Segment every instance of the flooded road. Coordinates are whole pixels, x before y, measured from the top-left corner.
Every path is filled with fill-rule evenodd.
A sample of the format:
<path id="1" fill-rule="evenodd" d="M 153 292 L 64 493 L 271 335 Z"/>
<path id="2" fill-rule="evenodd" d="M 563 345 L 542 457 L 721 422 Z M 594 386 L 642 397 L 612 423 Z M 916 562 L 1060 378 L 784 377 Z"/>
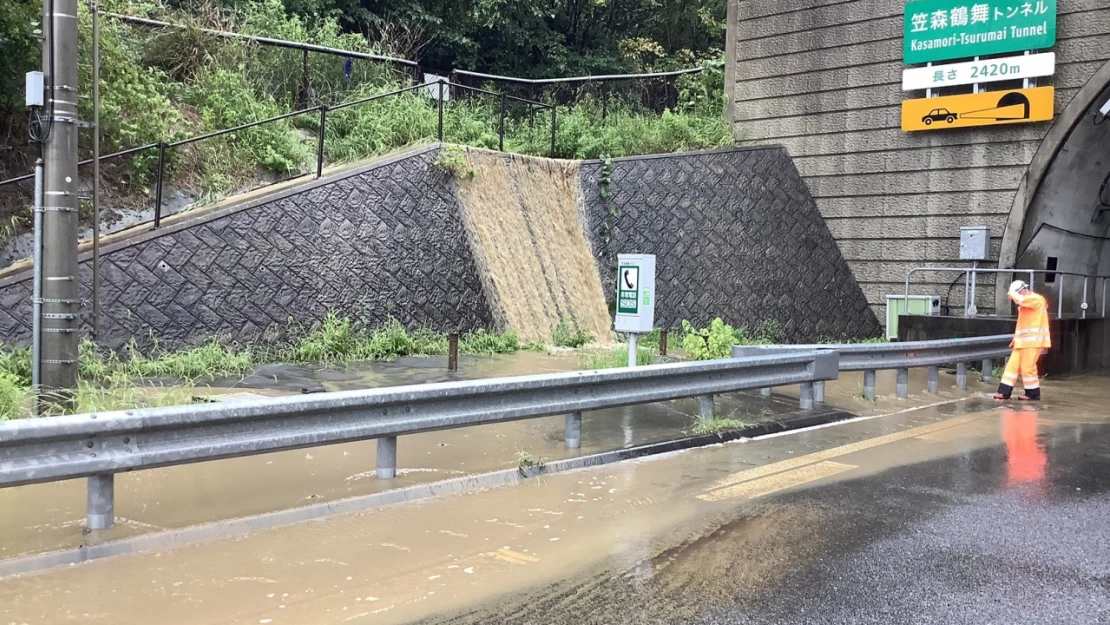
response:
<path id="1" fill-rule="evenodd" d="M 1096 623 L 1110 613 L 1110 533 L 1110 416 L 1110 378 L 1089 378 L 1046 384 L 1047 402 L 1038 405 L 1000 404 L 977 398 L 945 400 L 924 408 L 906 407 L 888 416 L 741 443 L 732 443 L 546 477 L 511 486 L 396 506 L 165 551 L 119 557 L 0 581 L 0 623 L 220 624 L 445 623 Z"/>
<path id="2" fill-rule="evenodd" d="M 76 480 L 0 490 L 0 560 L 291 508 L 516 467 L 522 455 L 543 462 L 678 438 L 692 426 L 698 408 L 694 399 L 585 413 L 581 450 L 566 450 L 564 443 L 564 417 L 560 416 L 403 437 L 399 443 L 399 468 L 397 480 L 378 480 L 375 476 L 376 440 L 122 474 L 116 478 L 116 528 L 87 535 L 82 533 L 85 511 L 85 480 Z M 214 382 L 212 389 L 197 389 L 195 395 L 215 396 L 221 393 L 299 394 L 302 388 L 322 388 L 333 391 L 564 371 L 580 368 L 582 353 L 522 353 L 492 357 L 462 357 L 457 374 L 446 371 L 446 358 L 404 358 L 394 362 L 364 363 L 342 367 L 263 366 L 247 377 Z M 770 420 L 797 408 L 789 394 L 766 400 L 755 393 L 722 396 L 719 407 L 724 416 L 752 423 Z"/>

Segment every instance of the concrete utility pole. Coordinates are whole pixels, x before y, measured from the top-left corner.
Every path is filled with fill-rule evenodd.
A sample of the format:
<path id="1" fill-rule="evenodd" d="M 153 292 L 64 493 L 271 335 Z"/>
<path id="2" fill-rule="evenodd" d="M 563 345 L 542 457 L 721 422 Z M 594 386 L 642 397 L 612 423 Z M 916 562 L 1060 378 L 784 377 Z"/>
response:
<path id="1" fill-rule="evenodd" d="M 53 403 L 66 404 L 71 390 L 76 387 L 78 365 L 78 314 L 81 302 L 78 290 L 78 153 L 78 39 L 77 0 L 44 0 L 44 39 L 43 60 L 46 90 L 45 113 L 42 121 L 44 166 L 42 214 L 42 250 L 41 391 Z"/>

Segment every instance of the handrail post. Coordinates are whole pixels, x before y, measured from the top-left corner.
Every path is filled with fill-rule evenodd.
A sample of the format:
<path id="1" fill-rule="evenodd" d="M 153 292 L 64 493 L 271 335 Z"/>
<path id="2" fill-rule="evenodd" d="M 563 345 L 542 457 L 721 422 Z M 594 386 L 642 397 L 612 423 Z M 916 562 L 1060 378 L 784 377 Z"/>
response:
<path id="1" fill-rule="evenodd" d="M 316 178 L 319 179 L 322 177 L 322 172 L 324 160 L 325 139 L 326 131 L 327 105 L 320 106 L 320 128 L 318 140 L 317 166 L 316 171 Z"/>
<path id="2" fill-rule="evenodd" d="M 500 96 L 499 117 L 499 151 L 504 151 L 505 112 L 506 100 L 506 95 L 502 92 Z"/>
<path id="3" fill-rule="evenodd" d="M 101 530 L 111 528 L 114 524 L 114 474 L 97 474 L 87 478 L 87 506 L 86 527 L 90 530 Z"/>
<path id="4" fill-rule="evenodd" d="M 438 142 L 444 142 L 444 105 L 445 81 L 441 78 L 439 81 L 438 118 Z"/>
<path id="5" fill-rule="evenodd" d="M 1081 306 L 1081 317 L 1086 320 L 1087 314 L 1087 310 L 1088 306 L 1087 299 L 1089 279 L 1088 276 L 1084 276 L 1083 285 L 1083 292 Z"/>
<path id="6" fill-rule="evenodd" d="M 557 119 L 557 109 L 553 104 L 552 109 L 551 143 L 550 157 L 554 158 L 556 154 Z"/>
<path id="7" fill-rule="evenodd" d="M 153 228 L 160 228 L 162 206 L 164 173 L 166 144 L 163 142 L 158 143 L 158 158 L 157 171 L 154 216 L 154 223 Z"/>
<path id="8" fill-rule="evenodd" d="M 1062 313 L 1064 296 L 1065 288 L 1065 280 L 1066 276 L 1062 274 L 1059 274 L 1058 301 L 1058 309 L 1057 318 L 1062 318 Z"/>
<path id="9" fill-rule="evenodd" d="M 1107 279 L 1103 277 L 1102 282 L 1102 319 L 1106 319 L 1107 313 Z"/>

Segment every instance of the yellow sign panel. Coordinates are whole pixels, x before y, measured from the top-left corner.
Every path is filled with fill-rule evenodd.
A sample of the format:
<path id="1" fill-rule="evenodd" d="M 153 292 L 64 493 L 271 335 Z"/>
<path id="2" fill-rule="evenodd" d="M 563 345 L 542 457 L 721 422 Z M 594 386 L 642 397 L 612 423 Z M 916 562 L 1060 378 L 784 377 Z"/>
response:
<path id="1" fill-rule="evenodd" d="M 990 92 L 902 101 L 902 131 L 911 131 L 973 127 L 1006 124 L 1025 123 L 1052 120 L 1054 113 L 1054 87 L 1042 87 L 1038 88 Z"/>

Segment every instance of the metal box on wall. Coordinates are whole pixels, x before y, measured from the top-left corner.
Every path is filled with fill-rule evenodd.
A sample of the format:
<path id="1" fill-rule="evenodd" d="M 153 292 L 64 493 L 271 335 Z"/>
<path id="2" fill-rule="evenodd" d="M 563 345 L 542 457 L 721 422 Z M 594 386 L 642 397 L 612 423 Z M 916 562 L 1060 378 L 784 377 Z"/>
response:
<path id="1" fill-rule="evenodd" d="M 989 260 L 990 244 L 989 229 L 985 226 L 976 226 L 972 227 L 961 227 L 960 245 L 959 256 L 961 260 L 978 261 Z"/>

